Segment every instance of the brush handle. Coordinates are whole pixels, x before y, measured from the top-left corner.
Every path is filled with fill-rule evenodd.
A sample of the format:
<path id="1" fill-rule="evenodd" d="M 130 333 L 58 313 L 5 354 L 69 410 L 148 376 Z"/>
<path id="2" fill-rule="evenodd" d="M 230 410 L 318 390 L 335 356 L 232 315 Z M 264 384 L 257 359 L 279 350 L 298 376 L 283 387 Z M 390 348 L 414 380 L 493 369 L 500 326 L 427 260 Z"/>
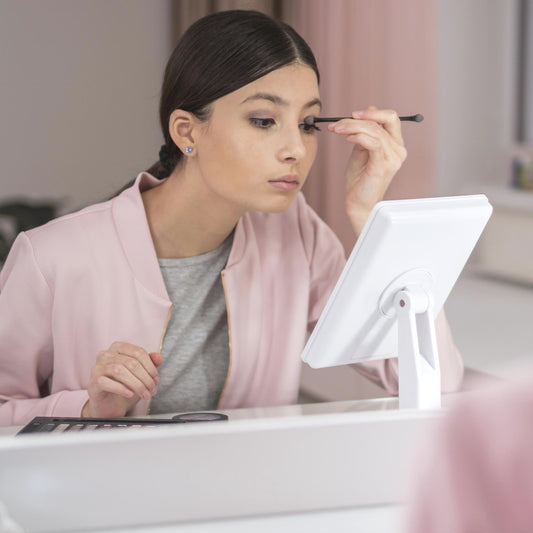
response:
<path id="1" fill-rule="evenodd" d="M 352 117 L 305 117 L 313 120 L 312 123 L 325 122 L 335 122 L 347 118 L 354 118 Z M 402 121 L 422 122 L 424 119 L 423 115 L 419 114 L 408 116 L 400 116 L 398 120 Z M 311 123 L 311 120 L 307 121 L 306 119 L 306 123 Z"/>

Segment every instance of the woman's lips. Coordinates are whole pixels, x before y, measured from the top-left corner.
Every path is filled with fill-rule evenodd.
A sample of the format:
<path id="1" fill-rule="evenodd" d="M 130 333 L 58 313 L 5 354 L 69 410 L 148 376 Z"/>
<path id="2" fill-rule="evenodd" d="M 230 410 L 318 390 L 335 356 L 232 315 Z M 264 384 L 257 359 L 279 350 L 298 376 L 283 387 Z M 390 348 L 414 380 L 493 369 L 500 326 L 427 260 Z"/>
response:
<path id="1" fill-rule="evenodd" d="M 299 180 L 295 177 L 290 176 L 286 176 L 275 180 L 270 180 L 269 183 L 274 187 L 281 190 L 288 191 L 293 191 L 299 187 Z"/>

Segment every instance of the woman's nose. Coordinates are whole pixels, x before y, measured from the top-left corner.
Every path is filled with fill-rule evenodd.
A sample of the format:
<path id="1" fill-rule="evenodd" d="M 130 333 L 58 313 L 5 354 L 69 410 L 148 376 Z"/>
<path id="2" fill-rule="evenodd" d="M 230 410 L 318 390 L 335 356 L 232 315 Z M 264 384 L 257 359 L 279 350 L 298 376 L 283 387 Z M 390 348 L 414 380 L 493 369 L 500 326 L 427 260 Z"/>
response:
<path id="1" fill-rule="evenodd" d="M 280 158 L 285 161 L 289 160 L 292 161 L 300 161 L 305 155 L 307 150 L 304 142 L 302 138 L 302 132 L 299 126 L 288 128 L 283 137 L 283 142 L 280 151 Z"/>

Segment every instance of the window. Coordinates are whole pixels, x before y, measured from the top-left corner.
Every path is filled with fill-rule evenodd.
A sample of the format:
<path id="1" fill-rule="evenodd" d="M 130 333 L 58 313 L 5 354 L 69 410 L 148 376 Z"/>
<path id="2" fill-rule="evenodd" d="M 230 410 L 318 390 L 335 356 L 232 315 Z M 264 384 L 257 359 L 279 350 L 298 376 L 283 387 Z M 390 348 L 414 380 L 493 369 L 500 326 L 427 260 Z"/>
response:
<path id="1" fill-rule="evenodd" d="M 518 17 L 518 67 L 517 71 L 518 77 L 517 83 L 518 95 L 517 101 L 518 105 L 517 112 L 517 140 L 519 144 L 533 144 L 533 0 L 519 0 Z"/>

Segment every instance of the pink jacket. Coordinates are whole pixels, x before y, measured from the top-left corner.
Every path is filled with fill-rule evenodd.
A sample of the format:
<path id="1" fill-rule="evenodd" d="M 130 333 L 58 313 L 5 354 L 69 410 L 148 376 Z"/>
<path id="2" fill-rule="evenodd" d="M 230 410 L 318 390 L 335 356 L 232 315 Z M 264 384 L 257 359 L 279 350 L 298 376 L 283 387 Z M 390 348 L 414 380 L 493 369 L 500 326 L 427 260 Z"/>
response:
<path id="1" fill-rule="evenodd" d="M 111 200 L 60 218 L 18 236 L 0 275 L 0 425 L 24 424 L 36 416 L 79 416 L 88 397 L 87 384 L 98 352 L 109 347 L 115 341 L 125 341 L 141 346 L 149 352 L 160 351 L 172 305 L 167 294 L 153 245 L 140 192 L 161 183 L 147 173 L 141 173 L 133 186 Z M 297 400 L 302 352 L 308 330 L 316 322 L 345 263 L 344 250 L 335 235 L 307 204 L 300 193 L 286 212 L 279 214 L 247 212 L 236 226 L 233 246 L 222 277 L 228 312 L 230 339 L 230 367 L 219 405 L 220 409 L 290 404 Z M 462 364 L 443 315 L 437 325 L 445 388 L 455 388 L 462 380 Z M 395 359 L 358 366 L 360 371 L 392 392 L 397 392 L 397 365 Z M 148 413 L 149 401 L 140 400 L 132 414 L 140 415 Z"/>

